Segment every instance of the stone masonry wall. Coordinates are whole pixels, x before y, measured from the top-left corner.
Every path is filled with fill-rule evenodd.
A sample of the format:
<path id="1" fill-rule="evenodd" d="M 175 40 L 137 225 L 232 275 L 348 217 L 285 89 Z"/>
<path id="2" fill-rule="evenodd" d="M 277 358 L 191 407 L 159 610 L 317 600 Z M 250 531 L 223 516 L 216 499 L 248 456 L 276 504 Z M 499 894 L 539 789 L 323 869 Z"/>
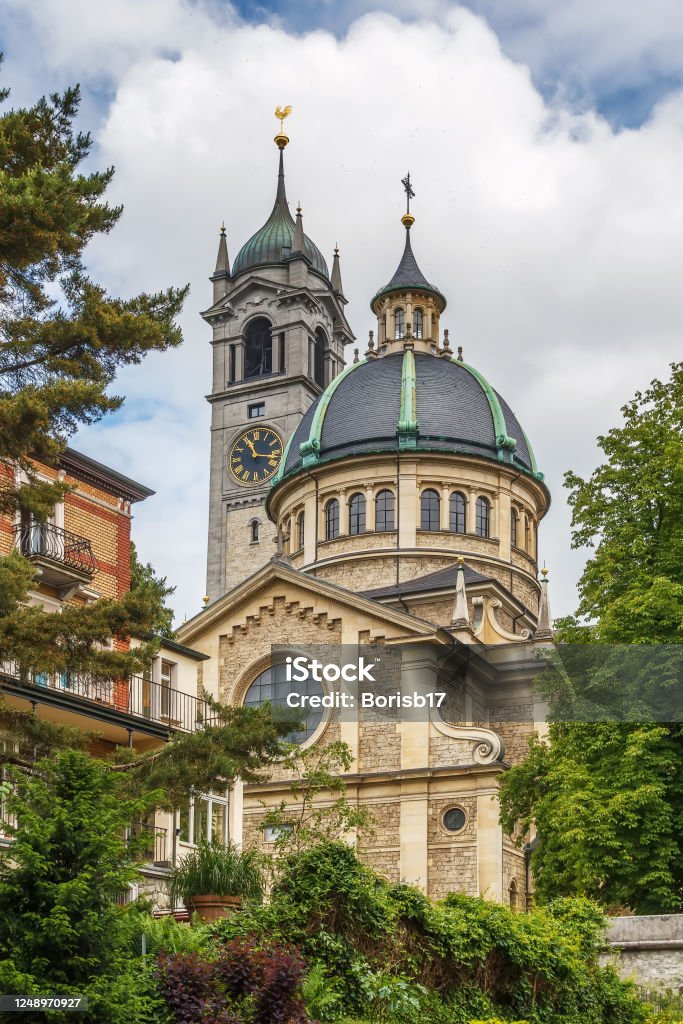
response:
<path id="1" fill-rule="evenodd" d="M 613 961 L 622 978 L 632 978 L 640 985 L 683 992 L 683 915 L 647 915 L 641 916 L 611 918 L 606 938 L 612 951 L 604 953 L 601 959 L 603 963 Z"/>

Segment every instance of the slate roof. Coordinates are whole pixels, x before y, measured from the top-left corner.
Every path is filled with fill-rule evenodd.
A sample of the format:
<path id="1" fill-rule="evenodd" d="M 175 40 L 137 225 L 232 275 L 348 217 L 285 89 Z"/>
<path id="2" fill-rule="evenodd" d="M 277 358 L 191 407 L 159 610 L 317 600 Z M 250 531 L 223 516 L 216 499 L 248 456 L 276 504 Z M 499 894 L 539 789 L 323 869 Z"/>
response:
<path id="1" fill-rule="evenodd" d="M 498 461 L 502 454 L 508 463 L 540 477 L 523 431 L 514 413 L 481 376 L 459 360 L 415 352 L 415 401 L 417 423 L 416 450 L 434 450 L 486 457 Z M 351 365 L 342 379 L 336 378 L 308 410 L 292 436 L 282 471 L 276 481 L 304 467 L 301 446 L 315 438 L 317 464 L 333 459 L 372 452 L 396 451 L 399 446 L 398 426 L 401 400 L 403 353 L 397 352 Z M 505 434 L 517 447 L 502 450 L 494 416 L 495 404 L 504 419 Z"/>
<path id="2" fill-rule="evenodd" d="M 404 252 L 400 262 L 390 282 L 378 291 L 371 302 L 371 308 L 378 297 L 391 292 L 411 288 L 429 291 L 439 296 L 445 309 L 446 299 L 440 291 L 426 280 L 419 267 L 412 250 L 410 239 L 410 230 L 406 228 L 406 238 Z"/>
<path id="3" fill-rule="evenodd" d="M 364 596 L 373 599 L 380 599 L 384 597 L 401 596 L 405 594 L 414 594 L 455 588 L 458 569 L 457 563 L 443 569 L 409 581 L 405 581 L 397 585 L 373 589 L 362 592 Z M 486 582 L 491 579 L 479 573 L 466 564 L 462 566 L 466 586 Z"/>

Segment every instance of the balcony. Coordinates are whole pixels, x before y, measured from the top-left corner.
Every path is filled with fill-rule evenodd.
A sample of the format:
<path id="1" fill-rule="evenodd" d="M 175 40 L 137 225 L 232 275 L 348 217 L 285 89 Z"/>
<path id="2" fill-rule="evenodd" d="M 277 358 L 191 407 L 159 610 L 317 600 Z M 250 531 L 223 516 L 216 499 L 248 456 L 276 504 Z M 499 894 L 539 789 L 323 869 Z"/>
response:
<path id="1" fill-rule="evenodd" d="M 135 822 L 128 832 L 135 836 L 143 835 L 144 853 L 148 861 L 155 867 L 170 867 L 171 863 L 167 854 L 167 830 L 168 829 L 144 822 Z"/>
<path id="2" fill-rule="evenodd" d="M 100 677 L 87 673 L 63 672 L 55 673 L 37 672 L 25 669 L 13 662 L 0 663 L 0 689 L 32 702 L 72 711 L 79 715 L 116 723 L 153 735 L 166 736 L 169 731 L 195 732 L 216 718 L 205 700 L 139 676 L 132 676 L 126 679 L 115 679 Z"/>
<path id="3" fill-rule="evenodd" d="M 40 570 L 42 582 L 63 589 L 69 588 L 75 584 L 90 582 L 97 568 L 97 564 L 92 548 L 90 540 L 65 530 L 50 523 L 39 523 L 31 521 L 21 523 L 14 528 L 16 546 L 22 555 L 34 563 Z"/>

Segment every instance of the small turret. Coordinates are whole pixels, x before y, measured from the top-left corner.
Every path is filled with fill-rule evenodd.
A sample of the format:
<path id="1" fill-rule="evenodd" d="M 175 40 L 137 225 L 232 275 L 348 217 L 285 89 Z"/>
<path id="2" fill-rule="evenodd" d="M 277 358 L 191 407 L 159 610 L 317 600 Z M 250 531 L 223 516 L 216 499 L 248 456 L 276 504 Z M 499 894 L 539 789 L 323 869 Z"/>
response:
<path id="1" fill-rule="evenodd" d="M 214 284 L 214 303 L 220 299 L 227 293 L 230 276 L 230 269 L 225 224 L 223 223 L 220 230 L 219 244 L 216 264 L 214 273 L 211 278 Z"/>

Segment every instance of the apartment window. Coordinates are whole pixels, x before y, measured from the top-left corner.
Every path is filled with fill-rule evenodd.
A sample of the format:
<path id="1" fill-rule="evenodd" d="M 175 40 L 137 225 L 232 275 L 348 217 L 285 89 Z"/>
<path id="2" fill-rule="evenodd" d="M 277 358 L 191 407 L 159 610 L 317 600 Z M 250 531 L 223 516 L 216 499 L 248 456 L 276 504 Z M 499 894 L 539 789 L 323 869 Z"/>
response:
<path id="1" fill-rule="evenodd" d="M 180 842 L 195 845 L 202 841 L 211 841 L 226 845 L 228 841 L 228 798 L 213 794 L 187 798 L 179 811 L 179 832 L 178 837 Z"/>
<path id="2" fill-rule="evenodd" d="M 435 531 L 439 530 L 440 524 L 440 499 L 439 495 L 435 490 L 427 489 L 421 494 L 421 530 Z"/>
<path id="3" fill-rule="evenodd" d="M 385 489 L 379 492 L 376 497 L 376 504 L 375 529 L 378 531 L 390 531 L 395 528 L 394 509 L 394 495 L 391 490 Z"/>
<path id="4" fill-rule="evenodd" d="M 466 533 L 466 500 L 464 495 L 459 492 L 453 492 L 450 497 L 450 510 L 449 508 L 450 521 L 449 526 L 451 531 L 458 533 Z"/>
<path id="5" fill-rule="evenodd" d="M 490 503 L 486 497 L 478 497 L 476 503 L 476 534 L 482 537 L 489 537 L 490 525 Z"/>
<path id="6" fill-rule="evenodd" d="M 366 505 L 365 496 L 361 493 L 357 493 L 351 496 L 349 503 L 349 533 L 354 535 L 359 534 L 365 531 L 366 521 Z"/>
<path id="7" fill-rule="evenodd" d="M 251 419 L 265 416 L 265 402 L 257 402 L 259 403 L 250 404 L 248 407 L 248 418 Z"/>
<path id="8" fill-rule="evenodd" d="M 173 694 L 176 684 L 176 664 L 163 658 L 160 660 L 159 679 L 162 689 L 161 688 L 160 712 L 161 718 L 169 719 L 175 717 L 173 713 Z"/>

